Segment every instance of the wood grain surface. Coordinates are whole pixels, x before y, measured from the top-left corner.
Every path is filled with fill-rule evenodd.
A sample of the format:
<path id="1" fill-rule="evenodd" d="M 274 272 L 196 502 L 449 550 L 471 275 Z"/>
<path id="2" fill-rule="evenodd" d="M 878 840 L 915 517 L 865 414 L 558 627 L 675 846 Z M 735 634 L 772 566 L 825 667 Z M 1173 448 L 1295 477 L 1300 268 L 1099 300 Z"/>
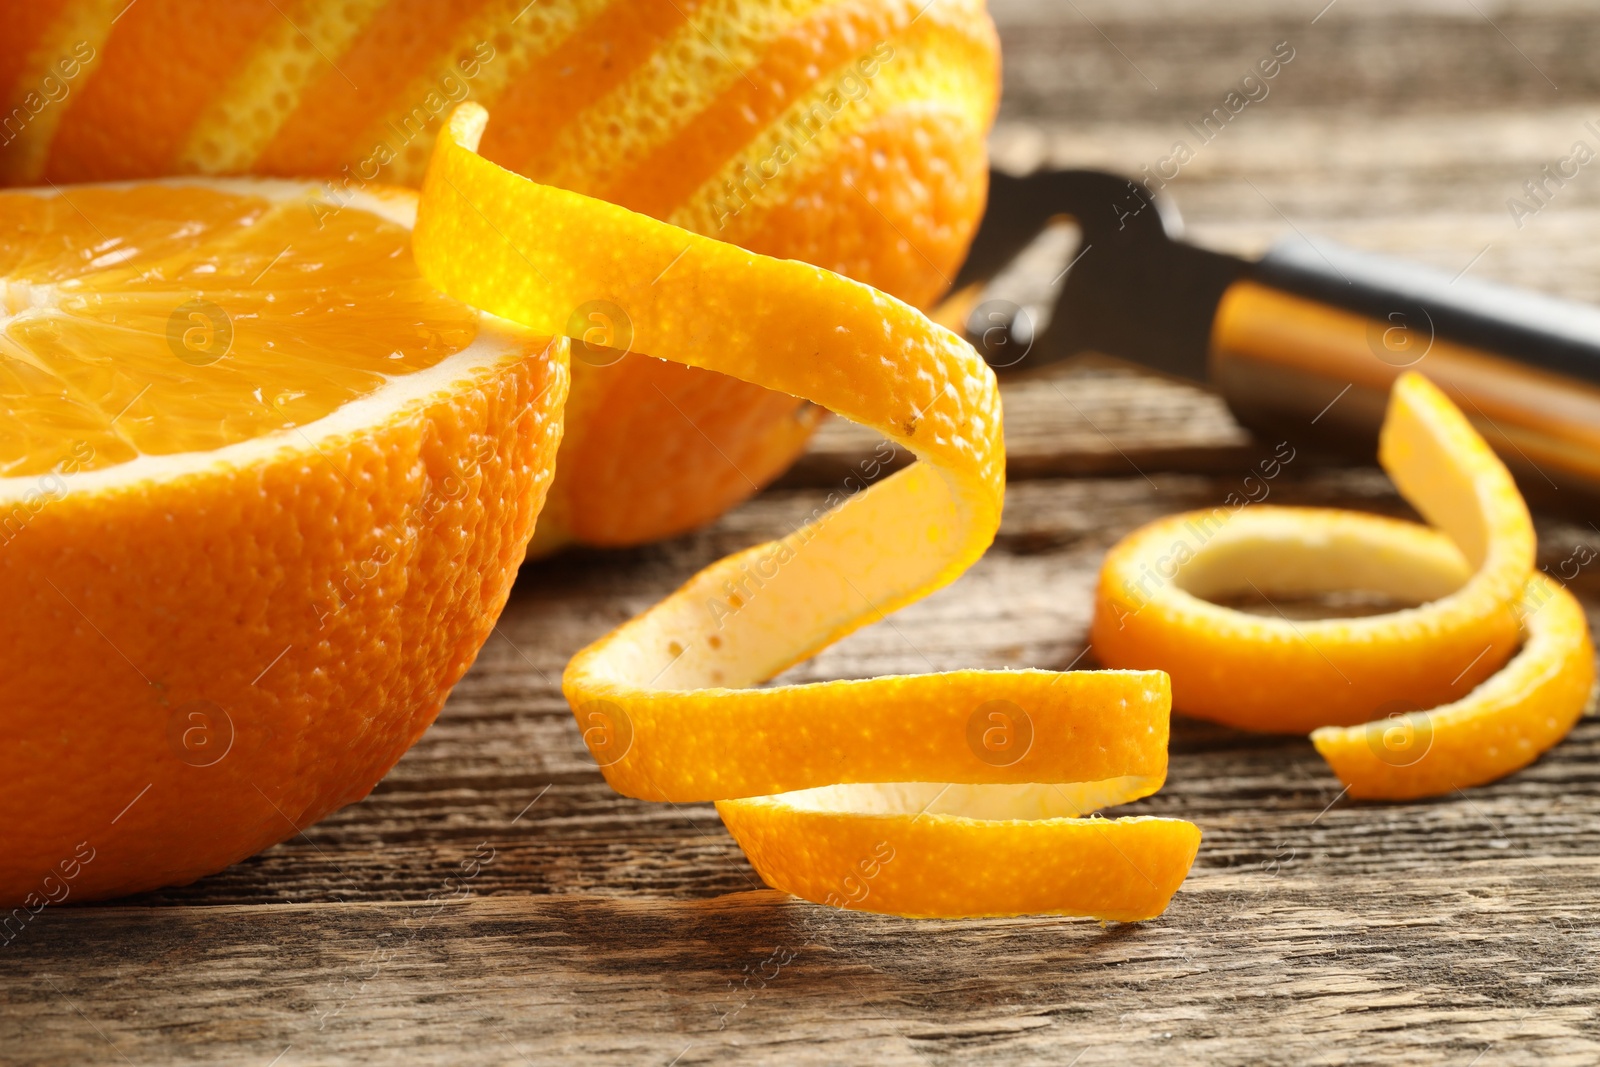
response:
<path id="1" fill-rule="evenodd" d="M 1167 789 L 1127 810 L 1192 818 L 1206 834 L 1194 872 L 1164 917 L 1139 926 L 1056 920 L 917 922 L 822 909 L 763 888 L 709 805 L 647 804 L 612 794 L 587 754 L 557 686 L 566 657 L 724 553 L 792 528 L 877 444 L 871 434 L 834 422 L 781 484 L 703 532 L 636 551 L 575 553 L 526 566 L 498 629 L 432 729 L 366 800 L 211 879 L 109 905 L 47 908 L 0 955 L 0 1064 L 668 1063 L 1414 1063 L 1600 1063 L 1600 725 L 1591 717 L 1534 767 L 1492 786 L 1418 804 L 1353 804 L 1304 738 L 1257 737 L 1178 718 Z M 1600 300 L 1600 168 L 1587 168 L 1518 229 L 1505 201 L 1600 118 L 1600 25 L 1590 3 L 1474 0 L 992 0 L 1006 51 L 1006 95 L 994 141 L 997 160 L 1019 170 L 1047 161 L 1135 170 L 1155 160 L 1281 40 L 1296 50 L 1265 100 L 1252 104 L 1168 187 L 1199 241 L 1247 251 L 1297 229 L 1582 299 Z M 1096 358 L 1013 374 L 1005 384 L 1012 483 L 996 547 L 956 585 L 844 641 L 785 677 L 803 680 L 965 667 L 1083 667 L 1094 577 L 1106 548 L 1141 522 L 1218 501 L 1239 486 L 1258 447 L 1211 395 Z M 1379 471 L 1333 465 L 1306 452 L 1271 483 L 1271 500 L 1410 514 Z M 1581 546 L 1600 551 L 1600 530 L 1572 517 L 1539 516 L 1540 562 L 1555 569 Z M 1589 564 L 1569 583 L 1600 622 L 1600 566 Z"/>

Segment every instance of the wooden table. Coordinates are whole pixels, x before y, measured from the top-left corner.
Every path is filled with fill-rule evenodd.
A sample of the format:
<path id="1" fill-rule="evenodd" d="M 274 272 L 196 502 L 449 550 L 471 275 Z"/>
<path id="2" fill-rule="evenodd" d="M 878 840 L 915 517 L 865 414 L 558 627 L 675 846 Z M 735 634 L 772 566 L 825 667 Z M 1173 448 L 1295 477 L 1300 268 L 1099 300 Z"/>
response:
<path id="1" fill-rule="evenodd" d="M 574 555 L 526 567 L 497 632 L 430 732 L 366 800 L 258 857 L 196 884 L 106 906 L 48 909 L 0 957 L 0 1063 L 540 1063 L 1116 1063 L 1599 1062 L 1600 726 L 1588 718 L 1547 759 L 1496 785 L 1420 804 L 1353 804 L 1304 738 L 1261 738 L 1178 719 L 1168 787 L 1133 810 L 1192 818 L 1206 835 L 1194 872 L 1163 918 L 1140 926 L 1037 919 L 927 923 L 828 911 L 763 888 L 709 806 L 638 803 L 612 794 L 588 757 L 556 685 L 566 657 L 721 554 L 784 530 L 818 503 L 873 439 L 833 424 L 786 482 L 704 532 L 633 552 Z M 1600 23 L 1579 2 L 1372 0 L 993 0 L 1007 51 L 1007 96 L 993 144 L 1001 164 L 1026 168 L 1044 160 L 1132 169 L 1154 161 L 1280 40 L 1296 57 L 1219 139 L 1201 149 L 1171 188 L 1200 241 L 1253 250 L 1293 228 L 1589 300 L 1600 300 L 1600 168 L 1591 164 L 1519 230 L 1505 201 L 1600 118 Z M 798 680 L 974 666 L 1066 667 L 1084 651 L 1092 585 L 1104 549 L 1136 525 L 1167 512 L 1218 502 L 1242 480 L 1254 444 L 1213 397 L 1099 359 L 1013 377 L 1006 386 L 1013 478 L 1004 528 L 991 554 L 954 586 L 792 671 Z M 1272 500 L 1408 513 L 1381 473 L 1303 461 L 1274 482 Z M 1552 567 L 1600 536 L 1583 518 L 1539 520 L 1541 562 Z M 1586 566 L 1569 585 L 1600 607 L 1600 567 Z M 793 957 L 773 978 L 748 982 L 778 950 Z M 462 881 L 463 861 L 493 856 Z"/>

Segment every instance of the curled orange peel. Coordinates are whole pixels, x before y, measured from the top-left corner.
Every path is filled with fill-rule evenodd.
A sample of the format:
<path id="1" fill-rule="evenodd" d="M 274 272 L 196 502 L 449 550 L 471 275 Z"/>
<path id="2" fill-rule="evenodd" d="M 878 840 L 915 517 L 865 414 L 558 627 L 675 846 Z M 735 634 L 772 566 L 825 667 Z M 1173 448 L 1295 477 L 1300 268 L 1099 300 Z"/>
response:
<path id="1" fill-rule="evenodd" d="M 1542 574 L 1532 575 L 1518 608 L 1522 614 L 1523 647 L 1508 664 L 1460 700 L 1422 712 L 1406 713 L 1352 727 L 1328 726 L 1312 732 L 1313 744 L 1357 798 L 1402 799 L 1438 795 L 1495 780 L 1524 767 L 1561 740 L 1584 712 L 1594 680 L 1594 652 L 1581 604 L 1564 588 Z"/>
<path id="2" fill-rule="evenodd" d="M 1095 652 L 1107 666 L 1169 671 L 1177 710 L 1249 730 L 1313 733 L 1314 743 L 1355 797 L 1397 799 L 1433 795 L 1493 780 L 1524 766 L 1561 739 L 1581 714 L 1593 680 L 1593 655 L 1583 614 L 1568 592 L 1533 571 L 1535 540 L 1529 512 L 1504 466 L 1454 405 L 1425 378 L 1410 372 L 1395 382 L 1380 441 L 1380 461 L 1400 490 L 1434 528 L 1345 510 L 1261 506 L 1193 512 L 1156 521 L 1115 545 L 1101 571 L 1093 630 Z M 1295 621 L 1276 609 L 1272 596 L 1302 596 L 1350 589 L 1380 591 L 1420 606 L 1369 617 Z M 1277 617 L 1223 608 L 1211 599 L 1254 592 Z"/>
<path id="3" fill-rule="evenodd" d="M 631 336 L 632 349 L 800 396 L 881 432 L 922 460 L 855 494 L 791 535 L 722 559 L 663 601 L 574 656 L 562 680 L 587 744 L 613 787 L 629 796 L 668 801 L 713 801 L 766 882 L 814 901 L 921 917 L 1053 913 L 1131 921 L 1158 916 L 1188 872 L 1201 836 L 1191 823 L 1164 818 L 1082 818 L 1083 813 L 1151 794 L 1165 781 L 1170 693 L 1162 672 L 975 671 L 750 689 L 850 632 L 953 581 L 985 551 L 998 527 L 1004 486 L 1000 404 L 993 374 L 968 344 L 899 301 L 817 267 L 759 256 L 596 200 L 531 182 L 476 155 L 488 113 L 465 103 L 453 113 L 431 160 L 413 239 L 418 265 L 432 285 L 483 310 L 549 333 L 577 336 L 600 313 L 609 339 Z"/>

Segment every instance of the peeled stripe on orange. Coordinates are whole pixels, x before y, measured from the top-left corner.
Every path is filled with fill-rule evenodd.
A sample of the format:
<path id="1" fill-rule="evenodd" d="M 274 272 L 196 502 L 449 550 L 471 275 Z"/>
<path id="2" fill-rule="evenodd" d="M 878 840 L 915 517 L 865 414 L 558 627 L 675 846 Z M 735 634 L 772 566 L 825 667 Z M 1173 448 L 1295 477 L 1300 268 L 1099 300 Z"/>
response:
<path id="1" fill-rule="evenodd" d="M 7 742 L 0 752 L 0 808 L 8 827 L 0 858 L 0 904 L 27 913 L 64 899 L 93 899 L 191 881 L 254 853 L 365 795 L 429 724 L 487 636 L 507 596 L 550 480 L 567 382 L 565 338 L 553 342 L 436 293 L 420 279 L 409 249 L 415 192 L 375 189 L 318 223 L 305 207 L 316 186 L 288 181 L 192 179 L 0 193 L 0 676 Z"/>
<path id="2" fill-rule="evenodd" d="M 1534 534 L 1527 509 L 1506 469 L 1456 407 L 1422 376 L 1409 372 L 1395 383 L 1380 442 L 1380 460 L 1403 494 L 1436 528 L 1338 510 L 1254 506 L 1178 515 L 1149 524 L 1114 547 L 1101 571 L 1092 636 L 1098 656 L 1109 666 L 1169 671 L 1177 710 L 1250 730 L 1309 732 L 1354 796 L 1418 797 L 1491 780 L 1523 766 L 1563 737 L 1584 707 L 1593 673 L 1587 628 L 1571 596 L 1533 573 Z M 1205 599 L 1252 591 L 1268 599 L 1344 589 L 1375 590 L 1420 603 L 1400 612 L 1350 619 L 1302 620 L 1248 614 Z"/>
<path id="3" fill-rule="evenodd" d="M 544 183 L 595 196 L 772 256 L 801 259 L 849 275 L 919 306 L 933 302 L 958 267 L 986 199 L 985 141 L 1000 88 L 997 39 L 981 0 L 439 0 L 138 0 L 0 0 L 0 184 L 29 185 L 195 173 L 324 176 L 318 211 L 331 211 L 371 183 L 418 184 L 443 115 L 462 98 L 494 107 L 497 119 L 481 147 L 488 158 Z M 540 550 L 569 541 L 627 545 L 670 535 L 708 521 L 784 470 L 803 449 L 819 414 L 791 397 L 697 369 L 580 343 L 558 475 L 537 534 Z M 598 344 L 621 335 L 611 325 L 576 331 Z"/>
<path id="4" fill-rule="evenodd" d="M 880 430 L 921 459 L 787 537 L 718 562 L 661 603 L 575 656 L 563 682 L 589 745 L 613 786 L 631 795 L 670 800 L 717 800 L 729 827 L 770 884 L 813 899 L 915 915 L 1063 913 L 1132 920 L 1159 915 L 1186 873 L 1199 842 L 1195 826 L 1169 819 L 1081 819 L 1085 811 L 1151 793 L 1165 779 L 1168 693 L 1160 672 L 976 672 L 750 689 L 840 637 L 953 580 L 986 550 L 999 523 L 1004 461 L 998 394 L 992 374 L 970 346 L 898 300 L 804 263 L 774 260 L 511 174 L 474 153 L 488 115 L 470 103 L 459 108 L 439 141 L 424 189 L 414 246 L 423 275 L 443 291 L 536 330 L 564 331 L 567 307 L 602 300 L 631 320 L 637 350 L 782 390 Z"/>

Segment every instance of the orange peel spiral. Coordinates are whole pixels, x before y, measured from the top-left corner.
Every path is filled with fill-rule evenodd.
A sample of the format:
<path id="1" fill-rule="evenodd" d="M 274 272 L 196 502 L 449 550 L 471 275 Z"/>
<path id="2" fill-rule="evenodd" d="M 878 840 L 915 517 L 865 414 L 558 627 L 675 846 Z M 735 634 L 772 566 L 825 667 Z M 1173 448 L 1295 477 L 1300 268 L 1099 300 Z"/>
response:
<path id="1" fill-rule="evenodd" d="M 715 801 L 728 827 L 767 883 L 811 900 L 922 917 L 1054 913 L 1133 921 L 1160 915 L 1193 862 L 1201 834 L 1191 823 L 1165 818 L 1082 818 L 1084 813 L 1154 793 L 1165 780 L 1170 691 L 1160 671 L 974 671 L 749 689 L 858 628 L 953 581 L 987 549 L 998 526 L 1004 485 L 1000 404 L 993 374 L 968 344 L 896 299 L 816 267 L 763 257 L 589 198 L 534 183 L 482 159 L 475 150 L 488 118 L 482 107 L 464 103 L 453 114 L 431 161 L 414 235 L 416 261 L 433 286 L 494 314 L 549 333 L 581 337 L 600 313 L 609 340 L 627 336 L 634 350 L 789 392 L 880 431 L 921 461 L 871 485 L 789 536 L 720 560 L 651 609 L 580 652 L 567 667 L 563 686 L 589 746 L 613 787 L 630 796 L 667 801 Z"/>
<path id="2" fill-rule="evenodd" d="M 1493 780 L 1526 765 L 1562 738 L 1583 711 L 1593 680 L 1593 652 L 1582 611 L 1567 591 L 1534 571 L 1535 537 L 1529 512 L 1505 467 L 1446 395 L 1414 371 L 1395 382 L 1380 441 L 1380 461 L 1400 490 L 1434 528 L 1343 510 L 1261 506 L 1187 513 L 1150 523 L 1114 546 L 1101 571 L 1093 630 L 1095 652 L 1107 666 L 1169 671 L 1177 710 L 1250 730 L 1312 733 L 1314 743 L 1355 797 L 1398 799 L 1434 795 Z M 1205 598 L 1241 593 L 1300 596 L 1345 589 L 1382 591 L 1420 606 L 1368 617 L 1300 621 L 1256 615 L 1220 606 Z"/>

